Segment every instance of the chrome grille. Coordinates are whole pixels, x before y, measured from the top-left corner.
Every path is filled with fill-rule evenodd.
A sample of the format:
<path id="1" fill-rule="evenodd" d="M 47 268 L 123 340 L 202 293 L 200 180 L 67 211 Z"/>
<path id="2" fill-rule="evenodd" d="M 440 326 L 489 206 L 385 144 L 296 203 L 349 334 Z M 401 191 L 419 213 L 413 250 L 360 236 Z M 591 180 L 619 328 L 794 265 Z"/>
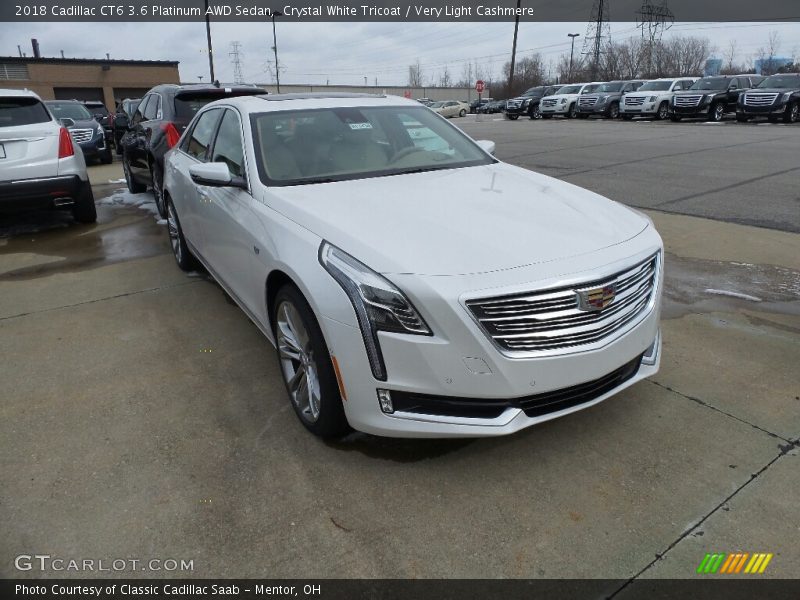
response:
<path id="1" fill-rule="evenodd" d="M 598 100 L 598 96 L 584 96 L 579 99 L 579 106 L 584 107 L 591 107 L 596 104 Z"/>
<path id="2" fill-rule="evenodd" d="M 558 100 L 556 99 L 545 99 L 541 101 L 541 105 L 544 107 L 553 107 L 557 104 Z"/>
<path id="3" fill-rule="evenodd" d="M 695 107 L 699 106 L 703 96 L 701 95 L 680 95 L 674 97 L 674 103 L 676 107 Z"/>
<path id="4" fill-rule="evenodd" d="M 90 141 L 94 135 L 94 129 L 73 129 L 69 131 L 72 138 L 75 143 L 81 143 Z"/>
<path id="5" fill-rule="evenodd" d="M 506 105 L 508 109 L 515 109 L 519 108 L 522 104 L 522 100 L 511 100 L 507 101 Z"/>
<path id="6" fill-rule="evenodd" d="M 603 279 L 555 289 L 466 301 L 467 306 L 484 331 L 505 353 L 527 353 L 568 349 L 602 341 L 632 325 L 647 313 L 654 300 L 659 268 L 659 256 L 656 255 L 633 267 Z M 579 292 L 614 285 L 615 297 L 605 308 L 595 311 L 581 310 L 578 304 Z"/>
<path id="7" fill-rule="evenodd" d="M 777 99 L 779 94 L 775 93 L 746 93 L 744 97 L 744 104 L 748 106 L 753 106 L 760 107 L 773 105 Z"/>
<path id="8" fill-rule="evenodd" d="M 625 106 L 641 106 L 644 104 L 645 98 L 644 96 L 625 96 Z"/>

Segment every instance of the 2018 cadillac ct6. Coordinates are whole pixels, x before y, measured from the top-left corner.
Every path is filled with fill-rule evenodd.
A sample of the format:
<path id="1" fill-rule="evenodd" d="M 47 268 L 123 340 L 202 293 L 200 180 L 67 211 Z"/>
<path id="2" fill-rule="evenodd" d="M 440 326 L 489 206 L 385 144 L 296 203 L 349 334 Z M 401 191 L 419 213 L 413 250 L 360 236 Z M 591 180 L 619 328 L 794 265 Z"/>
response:
<path id="1" fill-rule="evenodd" d="M 199 260 L 275 346 L 290 400 L 303 425 L 316 435 L 336 436 L 351 428 L 386 436 L 431 437 L 503 435 L 596 404 L 657 371 L 660 358 L 659 318 L 663 260 L 661 239 L 647 216 L 581 188 L 495 160 L 493 142 L 475 142 L 443 118 L 414 101 L 377 95 L 259 95 L 217 101 L 202 108 L 167 158 L 164 187 L 170 238 L 179 267 L 190 270 Z"/>

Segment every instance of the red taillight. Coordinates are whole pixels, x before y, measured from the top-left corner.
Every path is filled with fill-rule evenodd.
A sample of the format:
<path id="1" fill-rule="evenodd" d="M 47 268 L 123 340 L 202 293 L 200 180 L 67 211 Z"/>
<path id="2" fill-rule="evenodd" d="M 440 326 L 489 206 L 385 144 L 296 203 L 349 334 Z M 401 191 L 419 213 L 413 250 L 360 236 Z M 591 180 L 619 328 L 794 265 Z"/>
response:
<path id="1" fill-rule="evenodd" d="M 165 132 L 167 144 L 169 148 L 173 148 L 178 142 L 180 138 L 180 134 L 177 129 L 173 123 L 163 123 L 161 126 L 161 130 Z"/>
<path id="2" fill-rule="evenodd" d="M 74 147 L 72 139 L 67 129 L 61 126 L 59 137 L 59 153 L 58 155 L 59 159 L 70 157 L 74 155 Z"/>

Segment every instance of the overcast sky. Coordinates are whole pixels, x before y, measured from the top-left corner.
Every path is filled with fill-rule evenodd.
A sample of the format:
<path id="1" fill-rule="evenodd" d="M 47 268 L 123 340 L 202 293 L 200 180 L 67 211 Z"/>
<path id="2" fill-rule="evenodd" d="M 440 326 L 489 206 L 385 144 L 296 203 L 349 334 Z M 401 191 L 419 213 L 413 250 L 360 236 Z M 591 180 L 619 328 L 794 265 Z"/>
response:
<path id="1" fill-rule="evenodd" d="M 285 23 L 277 22 L 277 31 L 282 83 L 341 84 L 363 85 L 365 76 L 371 85 L 403 85 L 407 83 L 408 66 L 419 58 L 426 83 L 438 80 L 445 65 L 454 79 L 459 79 L 466 61 L 476 61 L 499 76 L 503 63 L 510 59 L 513 23 L 486 24 L 462 22 L 440 23 Z M 30 55 L 30 38 L 38 38 L 43 56 L 59 56 L 62 49 L 67 57 L 103 58 L 107 52 L 116 59 L 180 60 L 180 75 L 184 82 L 197 81 L 200 75 L 208 82 L 208 67 L 204 22 L 191 23 L 0 23 L 0 55 L 18 55 L 17 44 Z M 273 83 L 272 29 L 269 23 L 211 23 L 217 78 L 224 82 L 234 81 L 230 45 L 235 39 L 241 43 L 241 61 L 246 82 Z M 737 43 L 739 60 L 745 62 L 766 45 L 771 32 L 778 32 L 780 39 L 780 56 L 800 56 L 800 24 L 678 23 L 665 35 L 692 35 L 708 38 L 721 57 L 734 39 Z M 576 46 L 576 53 L 581 51 L 587 23 L 520 23 L 518 57 L 538 52 L 547 60 L 555 62 L 562 53 L 569 52 L 567 33 L 580 33 Z M 611 23 L 612 38 L 623 39 L 640 34 L 634 23 Z"/>

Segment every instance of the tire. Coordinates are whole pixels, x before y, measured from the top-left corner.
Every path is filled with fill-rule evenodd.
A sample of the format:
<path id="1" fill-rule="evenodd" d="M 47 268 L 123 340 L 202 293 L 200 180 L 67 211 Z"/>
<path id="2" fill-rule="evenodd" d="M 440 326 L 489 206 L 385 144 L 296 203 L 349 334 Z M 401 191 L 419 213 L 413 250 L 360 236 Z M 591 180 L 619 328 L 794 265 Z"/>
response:
<path id="1" fill-rule="evenodd" d="M 464 117 L 466 116 L 467 112 L 465 109 L 463 109 L 459 112 L 459 116 L 463 118 Z"/>
<path id="2" fill-rule="evenodd" d="M 682 117 L 677 115 L 670 115 L 670 120 L 673 122 L 678 122 L 682 121 Z"/>
<path id="3" fill-rule="evenodd" d="M 666 120 L 669 115 L 669 106 L 667 101 L 663 101 L 659 106 L 658 110 L 656 114 L 656 120 Z"/>
<path id="4" fill-rule="evenodd" d="M 167 228 L 171 247 L 177 263 L 180 269 L 186 272 L 190 272 L 198 268 L 199 264 L 189 249 L 184 236 L 182 230 L 175 206 L 167 195 L 165 198 L 167 206 Z"/>
<path id="5" fill-rule="evenodd" d="M 540 111 L 540 107 L 537 103 L 529 112 L 529 118 L 532 120 L 537 120 L 542 118 L 542 115 Z"/>
<path id="6" fill-rule="evenodd" d="M 163 169 L 158 166 L 157 162 L 153 161 L 150 167 L 151 185 L 155 201 L 160 218 L 167 218 L 166 209 L 164 201 L 163 182 Z"/>
<path id="7" fill-rule="evenodd" d="M 794 102 L 788 106 L 785 114 L 782 120 L 786 123 L 796 123 L 800 118 L 800 103 Z"/>
<path id="8" fill-rule="evenodd" d="M 291 404 L 302 424 L 313 434 L 325 438 L 340 437 L 350 431 L 330 355 L 321 330 L 312 310 L 300 291 L 294 285 L 286 284 L 278 291 L 271 309 L 278 358 L 282 375 Z"/>
<path id="9" fill-rule="evenodd" d="M 90 183 L 86 182 L 80 196 L 76 200 L 72 208 L 72 213 L 75 220 L 80 223 L 95 223 L 97 219 L 96 207 Z"/>
<path id="10" fill-rule="evenodd" d="M 113 156 L 110 146 L 101 157 L 100 160 L 102 164 L 107 165 L 112 163 L 113 161 Z"/>
<path id="11" fill-rule="evenodd" d="M 715 122 L 719 122 L 723 121 L 725 113 L 725 106 L 721 102 L 717 102 L 710 107 L 709 114 L 709 120 Z"/>
<path id="12" fill-rule="evenodd" d="M 541 118 L 544 119 L 551 119 L 553 115 L 551 114 L 547 114 L 541 113 Z"/>
<path id="13" fill-rule="evenodd" d="M 622 119 L 626 121 L 632 121 L 634 117 L 632 116 L 634 115 L 626 114 L 622 114 Z"/>
<path id="14" fill-rule="evenodd" d="M 575 119 L 578 114 L 577 111 L 577 104 L 573 103 L 569 108 L 567 115 L 567 118 L 571 119 Z"/>
<path id="15" fill-rule="evenodd" d="M 609 106 L 608 113 L 608 117 L 611 119 L 618 119 L 620 114 L 619 109 L 619 103 L 615 102 Z"/>
<path id="16" fill-rule="evenodd" d="M 516 120 L 520 117 L 519 116 L 518 114 L 506 114 L 506 118 L 509 120 L 515 121 Z"/>
<path id="17" fill-rule="evenodd" d="M 134 180 L 130 170 L 128 159 L 127 155 L 123 155 L 122 162 L 124 175 L 129 192 L 135 194 L 146 192 L 146 186 Z"/>

